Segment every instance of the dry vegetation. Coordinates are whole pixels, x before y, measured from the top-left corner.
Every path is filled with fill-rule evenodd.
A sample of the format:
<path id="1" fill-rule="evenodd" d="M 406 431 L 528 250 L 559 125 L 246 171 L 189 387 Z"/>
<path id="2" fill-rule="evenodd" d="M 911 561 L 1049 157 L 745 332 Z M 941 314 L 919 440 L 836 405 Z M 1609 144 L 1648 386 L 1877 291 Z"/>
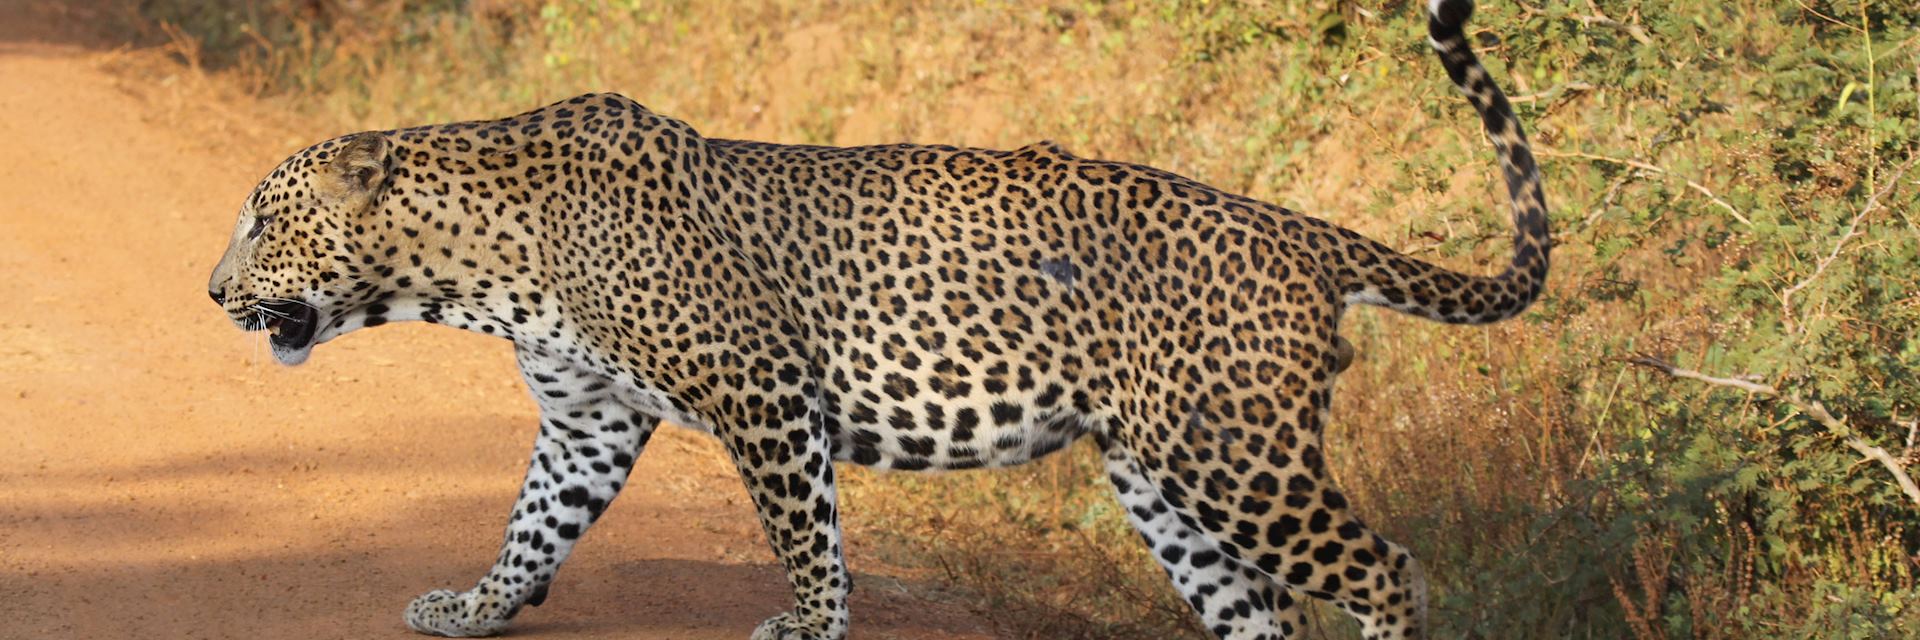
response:
<path id="1" fill-rule="evenodd" d="M 1540 0 L 1482 2 L 1478 41 L 1541 143 L 1559 243 L 1549 296 L 1523 319 L 1486 328 L 1443 327 L 1373 311 L 1353 313 L 1344 329 L 1363 355 L 1343 379 L 1329 438 L 1338 475 L 1374 526 L 1414 547 L 1435 579 L 1438 637 L 1920 637 L 1920 508 L 1903 498 L 1894 471 L 1917 469 L 1914 418 L 1920 415 L 1920 245 L 1915 176 L 1895 174 L 1920 138 L 1920 12 L 1902 0 Z M 764 3 L 540 0 L 195 2 L 155 0 L 143 17 L 182 59 L 283 104 L 325 133 L 504 115 L 580 92 L 615 89 L 715 136 L 831 144 L 923 141 L 1006 148 L 1053 138 L 1079 154 L 1144 162 L 1318 215 L 1458 268 L 1492 270 L 1509 251 L 1491 154 L 1471 114 L 1427 55 L 1412 2 L 1194 0 L 979 2 L 782 0 Z M 855 473 L 848 493 L 856 550 L 926 567 L 975 602 L 998 613 L 1006 635 L 1026 637 L 1201 637 L 1121 518 L 1085 448 L 1024 470 L 931 477 Z M 1644 354 L 1720 377 L 1755 380 L 1834 410 L 1845 434 L 1787 403 L 1630 366 Z M 1317 615 L 1325 637 L 1351 636 L 1351 626 L 1330 608 Z M 1845 444 L 1850 437 L 1887 451 L 1895 465 L 1865 461 Z"/>

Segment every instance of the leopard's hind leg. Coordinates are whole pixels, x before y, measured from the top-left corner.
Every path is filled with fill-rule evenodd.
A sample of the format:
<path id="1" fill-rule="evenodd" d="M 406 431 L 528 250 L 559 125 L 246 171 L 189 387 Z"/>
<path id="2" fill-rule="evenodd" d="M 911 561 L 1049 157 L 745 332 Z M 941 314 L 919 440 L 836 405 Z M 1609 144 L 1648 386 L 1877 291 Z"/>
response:
<path id="1" fill-rule="evenodd" d="M 1223 553 L 1211 537 L 1183 522 L 1159 495 L 1158 491 L 1129 451 L 1109 444 L 1105 448 L 1105 466 L 1118 498 L 1129 519 L 1183 597 L 1213 635 L 1224 640 L 1276 640 L 1301 637 L 1306 625 L 1304 606 L 1293 593 L 1267 575 Z"/>
<path id="2" fill-rule="evenodd" d="M 1407 549 L 1371 530 L 1356 515 L 1327 472 L 1320 436 L 1330 387 L 1284 403 L 1274 398 L 1269 406 L 1296 406 L 1271 425 L 1241 410 L 1229 416 L 1206 409 L 1224 404 L 1254 408 L 1238 399 L 1175 401 L 1187 417 L 1171 428 L 1122 429 L 1115 433 L 1107 463 L 1132 517 L 1160 552 L 1166 536 L 1154 537 L 1161 530 L 1200 538 L 1185 545 L 1187 554 L 1217 550 L 1221 560 L 1250 569 L 1293 592 L 1328 601 L 1358 620 L 1367 639 L 1381 640 L 1424 637 L 1427 586 L 1419 566 Z M 1209 598 L 1199 611 L 1212 627 L 1222 618 L 1220 604 L 1234 605 L 1245 595 Z M 1224 638 L 1261 637 L 1258 632 L 1229 626 L 1215 628 Z M 1217 583 L 1230 574 L 1240 584 L 1239 572 L 1214 569 L 1205 574 Z M 1298 607 L 1279 607 L 1279 612 L 1293 618 Z M 1185 595 L 1194 586 L 1179 584 L 1182 574 L 1172 576 Z M 1263 585 L 1215 592 L 1240 594 Z"/>

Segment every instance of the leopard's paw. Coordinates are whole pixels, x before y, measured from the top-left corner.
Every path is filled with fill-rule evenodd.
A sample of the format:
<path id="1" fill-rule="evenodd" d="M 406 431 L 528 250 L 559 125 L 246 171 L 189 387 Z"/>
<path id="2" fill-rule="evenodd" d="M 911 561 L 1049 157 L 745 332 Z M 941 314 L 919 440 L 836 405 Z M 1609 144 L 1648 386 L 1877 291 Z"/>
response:
<path id="1" fill-rule="evenodd" d="M 476 591 L 457 593 L 446 590 L 435 590 L 416 598 L 405 610 L 404 619 L 409 628 L 419 633 L 447 637 L 479 637 L 496 635 L 506 628 L 513 607 L 497 594 L 483 594 Z"/>
<path id="2" fill-rule="evenodd" d="M 845 637 L 845 628 L 835 629 L 829 623 L 810 624 L 789 613 L 769 618 L 760 625 L 751 636 L 751 640 L 839 640 Z"/>

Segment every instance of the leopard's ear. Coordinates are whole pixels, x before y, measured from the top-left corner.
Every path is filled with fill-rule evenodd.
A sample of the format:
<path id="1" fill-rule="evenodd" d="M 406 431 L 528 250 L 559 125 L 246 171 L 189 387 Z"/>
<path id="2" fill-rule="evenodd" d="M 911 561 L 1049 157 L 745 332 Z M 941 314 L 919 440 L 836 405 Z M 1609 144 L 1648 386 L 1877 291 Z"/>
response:
<path id="1" fill-rule="evenodd" d="M 346 137 L 339 142 L 336 150 L 321 171 L 324 183 L 320 187 L 321 195 L 332 200 L 363 205 L 384 182 L 387 177 L 390 145 L 383 134 L 378 132 L 367 132 Z"/>

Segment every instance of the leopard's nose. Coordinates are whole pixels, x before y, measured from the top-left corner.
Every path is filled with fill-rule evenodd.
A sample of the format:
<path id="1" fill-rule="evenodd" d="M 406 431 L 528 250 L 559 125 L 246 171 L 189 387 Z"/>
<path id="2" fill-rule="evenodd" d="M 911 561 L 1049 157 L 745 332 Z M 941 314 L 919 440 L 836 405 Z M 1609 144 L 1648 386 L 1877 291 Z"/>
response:
<path id="1" fill-rule="evenodd" d="M 226 296 L 223 289 L 210 289 L 209 292 L 210 298 L 218 305 L 223 305 L 226 298 Z"/>

